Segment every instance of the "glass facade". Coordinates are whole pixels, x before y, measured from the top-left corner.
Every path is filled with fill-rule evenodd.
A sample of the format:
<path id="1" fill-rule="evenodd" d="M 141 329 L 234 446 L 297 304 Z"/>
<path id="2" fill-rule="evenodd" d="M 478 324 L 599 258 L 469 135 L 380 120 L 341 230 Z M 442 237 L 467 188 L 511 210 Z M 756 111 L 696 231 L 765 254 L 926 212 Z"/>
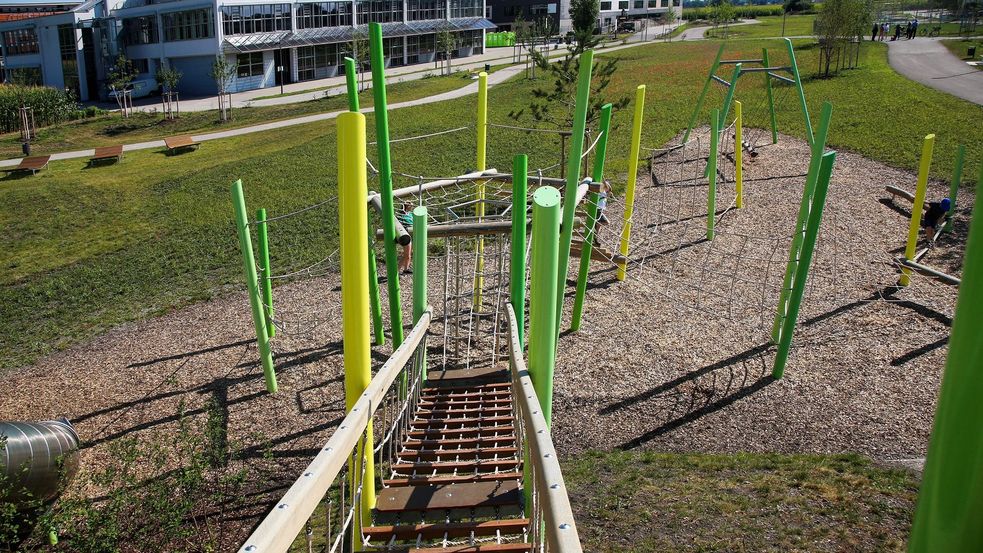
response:
<path id="1" fill-rule="evenodd" d="M 33 29 L 18 29 L 16 30 L 3 32 L 3 40 L 6 47 L 7 55 L 12 55 L 33 54 L 39 52 L 39 48 L 37 36 Z"/>
<path id="2" fill-rule="evenodd" d="M 220 9 L 222 13 L 223 33 L 227 35 L 237 35 L 291 30 L 291 19 L 290 4 L 264 4 L 260 5 L 224 6 Z"/>
<path id="3" fill-rule="evenodd" d="M 309 80 L 329 77 L 333 69 L 343 64 L 345 44 L 331 44 L 303 47 L 297 48 L 298 80 Z"/>
<path id="4" fill-rule="evenodd" d="M 164 40 L 167 42 L 211 38 L 215 36 L 213 12 L 211 8 L 205 8 L 186 11 L 163 13 Z"/>
<path id="5" fill-rule="evenodd" d="M 403 19 L 403 4 L 402 0 L 358 0 L 356 9 L 358 24 L 360 25 L 372 22 L 386 23 L 393 22 L 401 22 Z"/>
<path id="6" fill-rule="evenodd" d="M 483 17 L 484 3 L 482 0 L 449 0 L 450 2 L 451 18 L 476 17 Z"/>
<path id="7" fill-rule="evenodd" d="M 77 59 L 79 49 L 74 27 L 73 25 L 58 25 L 59 46 L 64 85 L 65 90 L 73 94 L 76 99 L 80 97 L 78 58 Z"/>
<path id="8" fill-rule="evenodd" d="M 385 57 L 389 60 L 389 66 L 399 66 L 404 64 L 403 53 L 404 55 L 404 48 L 403 37 L 392 37 L 383 40 L 383 49 L 385 53 Z"/>
<path id="9" fill-rule="evenodd" d="M 20 67 L 18 68 L 13 68 L 8 70 L 8 79 L 11 83 L 29 86 L 42 86 L 42 76 L 40 67 Z"/>
<path id="10" fill-rule="evenodd" d="M 122 20 L 122 30 L 121 35 L 124 45 L 131 46 L 131 45 L 154 44 L 159 42 L 159 35 L 157 22 L 157 18 L 154 14 L 150 16 L 127 18 Z"/>
<path id="11" fill-rule="evenodd" d="M 314 2 L 296 4 L 296 20 L 298 29 L 321 28 L 327 27 L 348 26 L 352 25 L 352 4 L 348 2 Z"/>
<path id="12" fill-rule="evenodd" d="M 422 35 L 412 35 L 407 37 L 407 43 L 406 47 L 407 55 L 407 62 L 410 64 L 420 63 L 422 56 L 431 54 L 436 51 L 436 34 L 424 34 Z"/>
<path id="13" fill-rule="evenodd" d="M 263 52 L 254 52 L 237 55 L 237 78 L 246 78 L 260 76 L 264 74 Z"/>
<path id="14" fill-rule="evenodd" d="M 447 0 L 408 0 L 408 20 L 413 21 L 437 19 L 442 19 L 446 18 Z"/>

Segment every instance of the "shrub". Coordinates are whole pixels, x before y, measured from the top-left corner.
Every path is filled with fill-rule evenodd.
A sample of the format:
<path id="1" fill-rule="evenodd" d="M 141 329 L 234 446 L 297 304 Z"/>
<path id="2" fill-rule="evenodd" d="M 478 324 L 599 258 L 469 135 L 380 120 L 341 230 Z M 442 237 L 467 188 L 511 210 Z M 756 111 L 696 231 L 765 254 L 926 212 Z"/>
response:
<path id="1" fill-rule="evenodd" d="M 15 132 L 20 130 L 20 107 L 25 106 L 32 108 L 35 124 L 39 127 L 50 125 L 75 118 L 80 107 L 73 96 L 68 92 L 54 88 L 16 85 L 0 85 L 0 132 Z"/>
<path id="2" fill-rule="evenodd" d="M 769 16 L 779 16 L 783 14 L 783 5 L 751 5 L 749 6 L 734 6 L 734 17 L 741 19 L 754 19 L 758 17 Z M 699 7 L 697 8 L 687 8 L 683 10 L 682 20 L 686 21 L 707 20 L 712 19 L 713 15 L 714 7 Z"/>

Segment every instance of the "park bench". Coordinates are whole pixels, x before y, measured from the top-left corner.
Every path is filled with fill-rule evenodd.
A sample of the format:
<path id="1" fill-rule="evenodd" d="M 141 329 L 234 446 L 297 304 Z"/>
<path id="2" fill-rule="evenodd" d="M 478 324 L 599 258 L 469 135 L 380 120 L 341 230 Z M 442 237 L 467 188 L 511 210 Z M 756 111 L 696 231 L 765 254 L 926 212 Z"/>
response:
<path id="1" fill-rule="evenodd" d="M 5 168 L 2 170 L 8 173 L 13 173 L 26 171 L 30 171 L 32 175 L 42 170 L 47 166 L 51 156 L 49 154 L 44 156 L 24 157 L 17 166 Z"/>
<path id="2" fill-rule="evenodd" d="M 94 164 L 98 162 L 109 161 L 118 162 L 122 160 L 123 156 L 123 145 L 115 145 L 113 146 L 101 147 L 95 148 L 95 153 L 89 160 L 90 165 Z"/>
<path id="3" fill-rule="evenodd" d="M 194 141 L 190 135 L 180 135 L 171 137 L 165 138 L 165 144 L 170 154 L 174 154 L 181 150 L 190 149 L 197 149 L 201 142 Z"/>

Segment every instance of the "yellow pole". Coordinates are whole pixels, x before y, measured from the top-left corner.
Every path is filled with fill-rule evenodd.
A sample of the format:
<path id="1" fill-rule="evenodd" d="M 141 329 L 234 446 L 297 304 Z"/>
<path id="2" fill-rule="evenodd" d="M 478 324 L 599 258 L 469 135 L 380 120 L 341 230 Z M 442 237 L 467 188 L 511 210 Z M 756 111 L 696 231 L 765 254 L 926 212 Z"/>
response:
<path id="1" fill-rule="evenodd" d="M 626 276 L 626 260 L 628 253 L 630 233 L 632 224 L 633 208 L 637 177 L 645 95 L 646 85 L 639 85 L 636 89 L 635 107 L 633 121 L 625 202 L 624 221 L 619 252 L 623 259 L 619 263 L 617 273 L 617 279 L 622 282 Z"/>
<path id="2" fill-rule="evenodd" d="M 486 168 L 487 130 L 487 109 L 488 105 L 487 88 L 487 72 L 479 72 L 478 89 L 477 140 L 477 170 L 483 172 Z M 477 239 L 477 263 L 474 287 L 474 310 L 481 313 L 482 301 L 484 258 L 483 254 L 484 246 L 483 236 L 479 235 Z M 485 215 L 485 181 L 480 181 L 477 186 L 476 203 L 476 213 L 479 223 Z"/>
<path id="3" fill-rule="evenodd" d="M 920 228 L 923 206 L 925 199 L 930 166 L 933 154 L 935 135 L 930 134 L 925 137 L 922 150 L 915 196 L 912 209 L 907 243 L 905 253 L 905 259 L 912 261 L 916 252 L 918 236 Z M 899 286 L 907 286 L 910 282 L 910 269 L 902 267 L 902 274 L 898 282 Z"/>
<path id="4" fill-rule="evenodd" d="M 743 170 L 742 166 L 743 162 L 742 122 L 742 105 L 740 101 L 735 101 L 736 120 L 735 129 L 735 169 L 736 191 L 736 208 L 743 208 Z"/>
<path id="5" fill-rule="evenodd" d="M 355 111 L 339 114 L 337 121 L 338 134 L 337 149 L 339 188 L 338 193 L 342 297 L 343 354 L 346 412 L 352 408 L 371 381 L 370 328 L 368 269 L 368 238 L 364 230 L 367 226 L 366 127 L 364 115 Z M 362 473 L 361 458 L 366 457 L 361 501 L 361 520 L 369 520 L 376 501 L 373 459 L 373 438 L 371 420 L 366 428 L 366 440 L 358 445 L 355 465 L 350 472 L 353 494 Z"/>

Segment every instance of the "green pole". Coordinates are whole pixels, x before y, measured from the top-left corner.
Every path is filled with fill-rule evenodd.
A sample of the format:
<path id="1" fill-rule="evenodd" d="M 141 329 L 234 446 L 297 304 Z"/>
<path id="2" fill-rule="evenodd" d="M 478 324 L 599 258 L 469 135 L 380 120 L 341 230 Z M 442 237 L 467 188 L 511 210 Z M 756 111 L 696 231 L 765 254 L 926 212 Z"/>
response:
<path id="1" fill-rule="evenodd" d="M 773 324 L 772 337 L 773 343 L 778 344 L 781 338 L 782 322 L 786 315 L 788 303 L 788 296 L 793 286 L 793 280 L 800 255 L 803 236 L 808 219 L 808 215 L 817 181 L 828 132 L 832 110 L 832 103 L 825 102 L 822 108 L 819 132 L 811 148 L 812 152 L 799 212 L 793 234 L 786 271 L 784 276 L 775 319 Z"/>
<path id="2" fill-rule="evenodd" d="M 802 244 L 801 257 L 796 269 L 797 272 L 789 301 L 788 316 L 784 319 L 782 332 L 773 369 L 773 377 L 777 379 L 782 378 L 787 361 L 812 258 L 816 243 L 826 199 L 830 177 L 837 152 L 831 151 L 822 156 L 817 183 L 809 215 L 806 233 Z"/>
<path id="3" fill-rule="evenodd" d="M 272 290 L 271 269 L 268 239 L 268 233 L 267 214 L 265 209 L 262 208 L 257 211 L 257 237 L 259 244 L 259 255 L 260 269 L 259 273 L 262 285 L 260 286 L 265 323 L 267 328 L 268 334 L 271 339 L 275 336 L 275 327 L 273 324 L 273 309 Z"/>
<path id="4" fill-rule="evenodd" d="M 359 112 L 359 102 L 357 86 L 357 71 L 354 58 L 349 57 L 344 58 L 347 94 L 349 105 L 349 111 L 355 112 Z"/>
<path id="5" fill-rule="evenodd" d="M 231 190 L 237 230 L 242 256 L 244 271 L 257 339 L 257 343 L 268 392 L 273 393 L 277 392 L 277 384 L 265 319 L 262 308 L 258 282 L 258 277 L 254 259 L 254 254 L 249 231 L 246 208 L 241 180 L 237 180 L 232 184 Z"/>
<path id="6" fill-rule="evenodd" d="M 571 324 L 571 330 L 576 331 L 580 329 L 587 281 L 598 214 L 599 192 L 592 191 L 586 208 L 587 216 L 587 224 L 584 242 L 582 246 L 578 277 Z M 601 134 L 598 142 L 592 176 L 592 188 L 595 189 L 602 184 L 607 144 L 610 128 L 612 104 L 608 103 L 601 107 L 600 124 L 600 130 Z"/>
<path id="7" fill-rule="evenodd" d="M 789 63 L 797 89 L 801 107 L 803 113 L 805 125 L 808 137 L 808 141 L 811 146 L 814 146 L 816 140 L 814 135 L 804 91 L 802 85 L 793 47 L 791 39 L 785 38 L 785 40 L 789 56 Z"/>
<path id="8" fill-rule="evenodd" d="M 428 214 L 426 206 L 417 206 L 412 213 L 413 218 L 412 253 L 413 277 L 413 317 L 414 325 L 420 320 L 427 308 L 428 303 L 427 290 L 428 235 L 427 225 Z M 426 370 L 423 370 L 422 380 L 426 382 Z M 426 361 L 424 356 L 422 367 L 426 367 Z M 403 374 L 404 390 L 406 374 Z"/>
<path id="9" fill-rule="evenodd" d="M 731 84 L 726 94 L 722 113 L 720 115 L 720 119 L 718 123 L 718 131 L 721 132 L 727 127 L 726 121 L 734 99 L 736 91 L 737 82 L 741 75 L 742 63 L 737 63 L 734 68 L 731 78 Z"/>
<path id="10" fill-rule="evenodd" d="M 774 102 L 773 90 L 770 76 L 766 70 L 764 74 L 767 96 L 770 118 L 771 131 L 773 144 L 778 144 L 777 118 Z M 767 48 L 762 48 L 762 62 L 765 67 L 770 67 L 768 52 Z"/>
<path id="11" fill-rule="evenodd" d="M 711 111 L 711 120 L 710 125 L 711 129 L 710 144 L 710 149 L 707 166 L 708 185 L 707 208 L 708 212 L 706 225 L 707 229 L 706 238 L 711 241 L 714 237 L 715 227 L 716 195 L 717 163 L 719 135 L 719 128 L 721 120 L 718 108 Z"/>
<path id="12" fill-rule="evenodd" d="M 584 50 L 579 59 L 579 70 L 577 92 L 571 140 L 571 146 L 567 163 L 566 180 L 563 207 L 563 223 L 560 230 L 560 248 L 557 274 L 556 326 L 554 332 L 558 337 L 563 305 L 563 295 L 565 291 L 576 206 L 576 192 L 579 184 L 581 160 L 583 150 L 592 68 L 593 50 Z"/>
<path id="13" fill-rule="evenodd" d="M 950 201 L 950 210 L 947 216 L 944 228 L 945 232 L 951 232 L 953 220 L 956 211 L 958 191 L 962 176 L 965 152 L 965 145 L 959 144 L 957 152 L 950 189 L 949 197 Z"/>
<path id="14" fill-rule="evenodd" d="M 560 226 L 560 192 L 549 185 L 537 189 L 533 195 L 533 217 L 531 264 L 529 349 L 529 372 L 547 423 L 551 426 L 552 387 L 557 337 L 555 330 L 556 326 L 557 281 L 555 277 L 559 262 L 557 238 Z"/>
<path id="15" fill-rule="evenodd" d="M 525 259 L 527 228 L 527 183 L 528 157 L 524 155 L 515 155 L 513 162 L 512 211 L 512 223 L 510 269 L 510 295 L 511 303 L 517 319 L 519 339 L 520 344 L 524 344 L 526 268 Z"/>
<path id="16" fill-rule="evenodd" d="M 983 381 L 980 377 L 980 369 L 983 365 L 983 342 L 979 338 L 979 324 L 983 317 L 983 223 L 970 226 L 957 305 L 949 342 L 949 349 L 937 409 L 909 543 L 910 553 L 951 552 L 966 553 L 983 551 L 983 524 L 979 521 L 983 510 L 983 437 L 980 428 L 983 423 Z M 983 213 L 983 200 L 977 195 L 974 216 Z M 981 166 L 977 190 L 983 189 L 983 166 Z"/>
<path id="17" fill-rule="evenodd" d="M 721 43 L 716 56 L 709 72 L 703 88 L 698 99 L 694 110 L 691 116 L 685 133 L 682 140 L 683 144 L 687 142 L 690 134 L 696 122 L 712 82 L 713 78 L 719 66 L 719 63 L 723 53 L 725 44 Z"/>
<path id="18" fill-rule="evenodd" d="M 382 29 L 380 23 L 369 23 L 375 119 L 379 166 L 380 192 L 382 208 L 382 221 L 386 262 L 387 281 L 393 348 L 397 348 L 403 341 L 402 311 L 396 248 L 395 223 L 392 174 L 390 152 L 386 87 Z"/>

